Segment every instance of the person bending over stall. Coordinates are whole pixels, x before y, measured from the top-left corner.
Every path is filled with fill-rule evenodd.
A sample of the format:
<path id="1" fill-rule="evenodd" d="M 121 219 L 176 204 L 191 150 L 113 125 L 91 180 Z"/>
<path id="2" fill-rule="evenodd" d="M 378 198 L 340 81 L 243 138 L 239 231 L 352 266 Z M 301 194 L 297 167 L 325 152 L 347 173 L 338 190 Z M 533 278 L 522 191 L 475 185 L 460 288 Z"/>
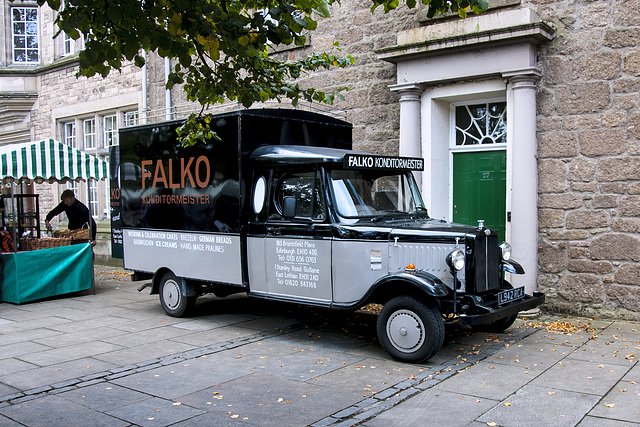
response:
<path id="1" fill-rule="evenodd" d="M 96 237 L 96 224 L 86 205 L 76 199 L 73 190 L 67 189 L 61 193 L 61 202 L 46 215 L 45 222 L 47 229 L 51 231 L 52 229 L 50 222 L 54 217 L 64 212 L 68 219 L 68 230 L 75 230 L 87 227 L 90 221 L 91 227 L 92 241 L 95 241 Z"/>

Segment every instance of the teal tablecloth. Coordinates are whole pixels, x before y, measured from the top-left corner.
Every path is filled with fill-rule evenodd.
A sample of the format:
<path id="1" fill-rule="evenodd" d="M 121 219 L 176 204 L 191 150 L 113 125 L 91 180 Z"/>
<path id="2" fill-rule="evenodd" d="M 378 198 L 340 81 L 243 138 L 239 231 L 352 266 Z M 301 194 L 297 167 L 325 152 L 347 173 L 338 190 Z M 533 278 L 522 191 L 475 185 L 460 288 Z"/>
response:
<path id="1" fill-rule="evenodd" d="M 90 242 L 61 247 L 16 253 L 0 253 L 0 267 L 1 301 L 19 304 L 58 295 L 91 289 L 93 280 L 92 251 Z"/>

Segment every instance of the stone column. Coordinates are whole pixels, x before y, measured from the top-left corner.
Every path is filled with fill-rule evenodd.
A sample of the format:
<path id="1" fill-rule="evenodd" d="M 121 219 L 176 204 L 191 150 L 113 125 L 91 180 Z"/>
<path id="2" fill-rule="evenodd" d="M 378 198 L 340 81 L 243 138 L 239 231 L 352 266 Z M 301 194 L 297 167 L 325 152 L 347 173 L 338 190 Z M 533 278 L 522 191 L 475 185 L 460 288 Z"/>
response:
<path id="1" fill-rule="evenodd" d="M 509 98 L 513 103 L 512 107 L 513 117 L 507 118 L 511 122 L 512 136 L 512 160 L 511 239 L 514 259 L 522 264 L 525 270 L 525 275 L 512 275 L 512 280 L 514 287 L 525 286 L 526 293 L 530 294 L 537 289 L 538 250 L 537 165 L 536 110 L 536 84 L 541 74 L 537 68 L 532 67 L 526 69 L 504 72 L 502 76 L 508 79 L 510 88 Z"/>
<path id="2" fill-rule="evenodd" d="M 391 91 L 400 93 L 400 118 L 399 141 L 399 155 L 402 156 L 422 158 L 421 141 L 421 96 L 424 90 L 422 85 L 415 83 L 410 83 L 406 84 L 398 84 L 390 86 Z M 419 172 L 414 173 L 420 189 L 422 185 L 421 180 L 422 174 Z"/>

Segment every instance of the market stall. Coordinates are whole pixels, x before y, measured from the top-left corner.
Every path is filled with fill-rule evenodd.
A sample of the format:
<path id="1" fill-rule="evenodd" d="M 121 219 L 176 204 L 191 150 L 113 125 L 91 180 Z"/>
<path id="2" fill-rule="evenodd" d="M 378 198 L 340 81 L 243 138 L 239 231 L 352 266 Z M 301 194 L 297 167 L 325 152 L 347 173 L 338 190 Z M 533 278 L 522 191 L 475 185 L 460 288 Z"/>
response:
<path id="1" fill-rule="evenodd" d="M 0 253 L 0 300 L 16 304 L 59 295 L 93 288 L 93 268 L 91 244 L 88 238 L 90 231 L 73 233 L 62 233 L 56 236 L 46 237 L 41 236 L 38 197 L 32 194 L 16 194 L 13 189 L 17 184 L 44 183 L 62 183 L 73 181 L 102 180 L 108 176 L 107 163 L 95 157 L 52 139 L 0 146 L 0 176 L 3 186 L 9 185 L 10 192 L 2 197 L 8 214 L 3 213 L 2 228 L 10 238 L 10 245 L 3 245 L 5 251 L 9 247 L 13 250 Z"/>

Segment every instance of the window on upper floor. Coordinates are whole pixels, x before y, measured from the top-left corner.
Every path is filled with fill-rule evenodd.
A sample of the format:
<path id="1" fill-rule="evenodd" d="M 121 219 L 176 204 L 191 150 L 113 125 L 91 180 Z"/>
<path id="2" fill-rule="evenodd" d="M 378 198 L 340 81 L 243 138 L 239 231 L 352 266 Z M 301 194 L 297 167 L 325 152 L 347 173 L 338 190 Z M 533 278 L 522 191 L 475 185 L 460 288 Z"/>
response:
<path id="1" fill-rule="evenodd" d="M 96 180 L 88 180 L 87 191 L 87 198 L 89 201 L 89 208 L 92 216 L 98 216 L 99 205 L 98 196 L 98 186 Z"/>
<path id="2" fill-rule="evenodd" d="M 72 147 L 75 147 L 76 143 L 76 129 L 75 122 L 66 122 L 68 123 L 64 123 L 64 143 Z"/>
<path id="3" fill-rule="evenodd" d="M 138 111 L 128 111 L 124 113 L 124 125 L 125 127 L 138 125 L 139 120 L 139 116 Z"/>
<path id="4" fill-rule="evenodd" d="M 75 53 L 75 41 L 69 36 L 65 33 L 63 33 L 63 56 L 69 55 Z"/>
<path id="5" fill-rule="evenodd" d="M 39 63 L 39 33 L 38 10 L 36 7 L 12 7 L 11 12 L 12 55 L 14 63 L 27 64 L 35 64 Z"/>
<path id="6" fill-rule="evenodd" d="M 103 119 L 104 143 L 105 147 L 116 145 L 118 145 L 118 134 L 117 121 L 117 117 L 114 113 L 114 115 L 104 116 Z"/>
<path id="7" fill-rule="evenodd" d="M 84 149 L 92 149 L 96 148 L 96 133 L 95 118 L 91 118 L 83 120 L 83 133 Z"/>

